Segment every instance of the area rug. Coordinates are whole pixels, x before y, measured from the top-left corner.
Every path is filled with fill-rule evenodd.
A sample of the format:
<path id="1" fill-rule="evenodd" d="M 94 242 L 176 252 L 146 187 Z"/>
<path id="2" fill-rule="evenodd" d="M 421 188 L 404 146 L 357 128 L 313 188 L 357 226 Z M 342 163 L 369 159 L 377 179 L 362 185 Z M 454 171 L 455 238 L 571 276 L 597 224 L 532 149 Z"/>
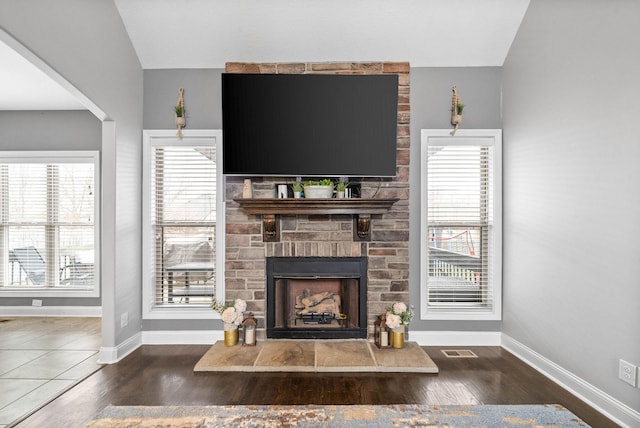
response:
<path id="1" fill-rule="evenodd" d="M 91 428 L 136 427 L 260 427 L 268 428 L 283 427 L 313 428 L 318 427 L 362 428 L 391 427 L 441 427 L 456 428 L 487 427 L 514 428 L 589 427 L 572 413 L 558 405 L 498 405 L 464 406 L 390 405 L 376 406 L 365 405 L 343 406 L 330 406 L 308 405 L 306 406 L 203 406 L 171 407 L 141 407 L 119 406 L 107 407 L 87 426 Z"/>
<path id="2" fill-rule="evenodd" d="M 403 349 L 390 348 L 380 349 L 365 339 L 346 339 L 344 340 L 273 340 L 261 341 L 255 346 L 245 347 L 238 345 L 230 347 L 224 345 L 223 341 L 216 342 L 198 362 L 193 369 L 197 372 L 241 371 L 246 372 L 394 372 L 417 373 L 438 373 L 438 367 L 423 349 L 414 342 L 406 342 Z"/>

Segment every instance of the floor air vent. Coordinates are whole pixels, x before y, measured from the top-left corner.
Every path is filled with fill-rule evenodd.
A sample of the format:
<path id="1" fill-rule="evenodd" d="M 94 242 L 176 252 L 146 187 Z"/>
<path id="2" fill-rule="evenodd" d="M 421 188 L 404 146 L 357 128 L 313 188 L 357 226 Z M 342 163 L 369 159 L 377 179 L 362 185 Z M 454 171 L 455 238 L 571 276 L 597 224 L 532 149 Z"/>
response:
<path id="1" fill-rule="evenodd" d="M 442 350 L 443 353 L 446 357 L 451 358 L 478 358 L 476 354 L 470 350 Z"/>

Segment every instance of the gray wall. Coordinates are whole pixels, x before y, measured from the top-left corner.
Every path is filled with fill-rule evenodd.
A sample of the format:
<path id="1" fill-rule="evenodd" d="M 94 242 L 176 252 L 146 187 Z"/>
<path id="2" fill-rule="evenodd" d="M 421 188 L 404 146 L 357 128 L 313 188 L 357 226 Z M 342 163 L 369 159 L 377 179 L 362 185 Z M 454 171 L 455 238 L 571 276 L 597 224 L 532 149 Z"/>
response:
<path id="1" fill-rule="evenodd" d="M 83 110 L 75 111 L 0 111 L 0 150 L 18 151 L 61 150 L 101 150 L 101 122 L 90 112 Z M 35 293 L 30 293 L 30 297 L 3 297 L 1 306 L 31 306 L 31 299 L 41 299 L 43 306 L 101 306 L 101 298 L 63 298 L 41 297 Z"/>
<path id="2" fill-rule="evenodd" d="M 73 111 L 0 111 L 0 150 L 18 151 L 23 150 L 29 151 L 36 150 L 101 150 L 101 122 L 92 114 L 85 110 L 75 110 Z"/>
<path id="3" fill-rule="evenodd" d="M 173 106 L 177 103 L 178 89 L 182 87 L 184 91 L 184 96 L 186 119 L 186 129 L 221 129 L 222 125 L 221 90 L 221 69 L 181 69 L 177 70 L 144 70 L 144 129 L 176 129 L 174 119 Z M 222 322 L 218 320 L 197 319 L 193 320 L 170 320 L 149 319 L 143 320 L 142 327 L 143 331 L 170 331 L 222 329 Z"/>
<path id="4" fill-rule="evenodd" d="M 465 104 L 463 120 L 459 129 L 478 128 L 482 129 L 501 128 L 501 114 L 500 109 L 502 72 L 500 67 L 476 67 L 472 68 L 411 68 L 411 138 L 410 171 L 410 235 L 409 239 L 410 259 L 410 299 L 416 314 L 410 328 L 422 331 L 500 331 L 500 321 L 419 321 L 420 305 L 420 208 L 421 204 L 420 165 L 420 147 L 421 129 L 450 129 L 452 86 L 456 84 L 461 101 Z"/>
<path id="5" fill-rule="evenodd" d="M 184 88 L 184 96 L 186 119 L 186 129 L 222 129 L 221 84 L 222 69 L 182 69 L 178 70 L 144 70 L 144 129 L 175 129 L 173 108 L 177 101 L 179 88 Z"/>
<path id="6" fill-rule="evenodd" d="M 0 2 L 0 26 L 62 76 L 93 103 L 90 110 L 103 112 L 101 156 L 103 209 L 102 218 L 102 258 L 103 348 L 112 349 L 140 331 L 141 325 L 141 154 L 143 75 L 141 66 L 113 1 L 31 0 L 27 2 Z M 120 328 L 120 314 L 128 311 L 129 323 L 125 328 Z"/>
<path id="7" fill-rule="evenodd" d="M 556 1 L 532 0 L 525 18 L 508 55 L 503 71 L 504 103 L 504 333 L 636 410 L 640 410 L 640 390 L 618 380 L 618 360 L 622 358 L 640 366 L 640 167 L 640 139 L 635 128 L 640 111 L 637 97 L 640 92 L 640 57 L 638 53 L 640 2 L 629 0 Z"/>
<path id="8" fill-rule="evenodd" d="M 420 312 L 419 256 L 420 244 L 420 179 L 419 166 L 420 128 L 450 128 L 451 87 L 455 84 L 466 107 L 462 128 L 501 128 L 501 117 L 500 112 L 502 71 L 500 67 L 479 67 L 475 68 L 411 68 L 411 119 L 410 212 L 410 297 L 416 313 Z M 221 126 L 221 107 L 220 76 L 223 70 L 195 70 L 180 69 L 176 70 L 144 70 L 144 129 L 175 129 L 172 107 L 176 102 L 179 88 L 183 86 L 188 129 L 209 128 L 218 130 Z M 415 317 L 411 328 L 422 330 L 500 331 L 500 322 L 436 321 L 422 322 Z M 161 330 L 210 328 L 212 322 L 204 320 L 181 322 L 154 320 L 144 320 L 143 330 Z"/>

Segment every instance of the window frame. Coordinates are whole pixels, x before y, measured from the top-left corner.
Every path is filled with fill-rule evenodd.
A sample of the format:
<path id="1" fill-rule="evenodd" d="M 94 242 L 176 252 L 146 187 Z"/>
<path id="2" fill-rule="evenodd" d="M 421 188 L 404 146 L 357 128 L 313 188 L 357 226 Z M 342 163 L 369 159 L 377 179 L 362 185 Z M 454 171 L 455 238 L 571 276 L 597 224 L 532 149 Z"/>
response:
<path id="1" fill-rule="evenodd" d="M 153 148 L 160 146 L 174 146 L 178 145 L 191 146 L 198 144 L 210 144 L 216 147 L 217 178 L 216 183 L 216 218 L 215 239 L 216 245 L 215 276 L 215 292 L 217 296 L 224 296 L 225 234 L 225 201 L 224 197 L 225 181 L 222 172 L 222 130 L 183 130 L 182 138 L 177 137 L 175 130 L 143 130 L 143 137 L 143 221 L 143 230 L 142 309 L 143 319 L 220 319 L 220 314 L 210 308 L 199 306 L 180 306 L 176 307 L 156 306 L 155 301 L 155 265 L 154 261 L 155 247 L 152 243 L 153 224 L 151 216 L 151 163 L 153 159 Z"/>
<path id="2" fill-rule="evenodd" d="M 421 319 L 426 320 L 502 320 L 502 129 L 470 129 L 458 130 L 452 137 L 450 129 L 421 129 L 420 159 L 420 180 L 421 194 L 420 217 L 420 285 Z M 477 145 L 479 140 L 485 141 L 494 148 L 493 175 L 493 213 L 492 236 L 489 244 L 492 249 L 490 264 L 492 275 L 490 279 L 491 295 L 493 303 L 490 308 L 458 307 L 446 307 L 430 308 L 428 304 L 428 289 L 427 285 L 428 277 L 428 207 L 427 166 L 428 146 L 431 139 L 438 139 L 438 144 L 465 145 Z"/>
<path id="3" fill-rule="evenodd" d="M 6 162 L 15 163 L 37 163 L 44 164 L 69 163 L 93 163 L 94 169 L 94 284 L 92 289 L 47 287 L 11 288 L 0 287 L 0 297 L 50 297 L 73 298 L 96 298 L 101 296 L 101 243 L 100 239 L 101 235 L 101 214 L 100 154 L 97 150 L 74 150 L 72 151 L 0 151 L 0 163 Z"/>

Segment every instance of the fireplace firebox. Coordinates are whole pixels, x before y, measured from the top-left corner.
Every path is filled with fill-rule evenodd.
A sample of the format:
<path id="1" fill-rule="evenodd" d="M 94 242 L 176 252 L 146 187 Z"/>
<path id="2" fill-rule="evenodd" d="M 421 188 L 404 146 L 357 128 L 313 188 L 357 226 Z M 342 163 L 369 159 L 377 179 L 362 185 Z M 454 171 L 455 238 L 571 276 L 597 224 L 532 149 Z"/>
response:
<path id="1" fill-rule="evenodd" d="M 266 261 L 267 289 L 266 338 L 311 339 L 332 339 L 367 338 L 367 257 L 268 257 Z"/>

